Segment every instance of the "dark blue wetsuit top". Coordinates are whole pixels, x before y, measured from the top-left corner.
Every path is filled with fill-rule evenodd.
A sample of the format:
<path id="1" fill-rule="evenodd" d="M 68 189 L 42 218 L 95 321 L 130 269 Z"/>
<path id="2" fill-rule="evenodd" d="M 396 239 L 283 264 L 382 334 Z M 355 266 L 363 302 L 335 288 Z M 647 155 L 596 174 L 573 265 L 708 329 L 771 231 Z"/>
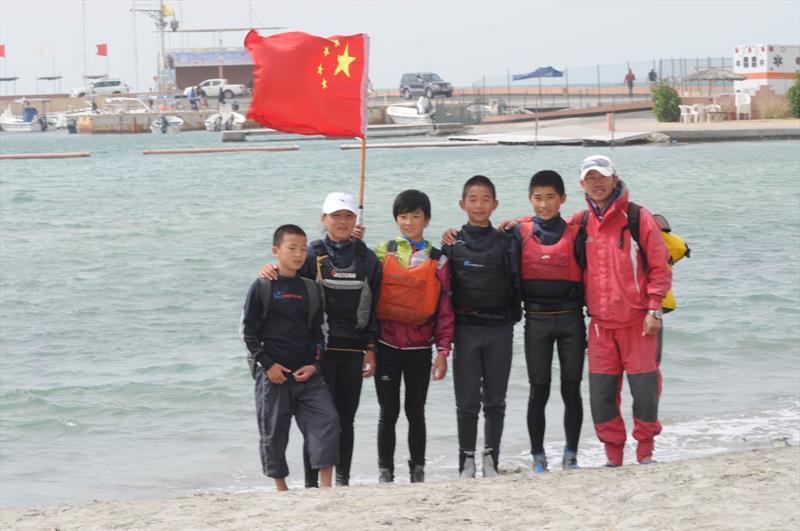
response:
<path id="1" fill-rule="evenodd" d="M 361 349 L 365 348 L 365 343 L 377 343 L 379 335 L 379 325 L 375 314 L 382 273 L 381 265 L 373 251 L 366 247 L 366 270 L 367 280 L 372 293 L 372 302 L 370 318 L 368 325 L 364 330 L 354 330 L 346 337 L 339 337 L 329 336 L 328 341 L 328 348 Z M 326 236 L 323 242 L 334 266 L 338 268 L 347 268 L 351 266 L 355 257 L 356 241 L 334 242 Z M 316 279 L 317 273 L 317 258 L 313 246 L 309 245 L 307 258 L 306 262 L 299 272 L 303 276 L 310 279 Z"/>
<path id="2" fill-rule="evenodd" d="M 258 279 L 252 284 L 246 298 L 242 319 L 242 335 L 244 342 L 256 361 L 267 371 L 276 362 L 293 371 L 313 363 L 319 356 L 324 347 L 324 338 L 322 332 L 322 310 L 317 311 L 309 328 L 309 303 L 308 294 L 303 280 L 299 277 L 280 277 L 271 284 L 271 298 L 266 319 L 262 318 L 261 286 Z"/>
<path id="3" fill-rule="evenodd" d="M 498 325 L 517 322 L 521 317 L 521 304 L 520 295 L 521 291 L 520 270 L 520 248 L 518 242 L 510 237 L 506 258 L 506 267 L 510 273 L 509 302 L 506 308 L 497 311 L 473 310 L 466 308 L 455 308 L 457 322 L 485 326 Z M 463 241 L 468 248 L 480 251 L 490 248 L 496 238 L 500 236 L 500 231 L 490 225 L 486 227 L 478 227 L 467 224 L 462 226 Z M 453 246 L 442 246 L 442 253 L 452 262 L 453 256 Z"/>

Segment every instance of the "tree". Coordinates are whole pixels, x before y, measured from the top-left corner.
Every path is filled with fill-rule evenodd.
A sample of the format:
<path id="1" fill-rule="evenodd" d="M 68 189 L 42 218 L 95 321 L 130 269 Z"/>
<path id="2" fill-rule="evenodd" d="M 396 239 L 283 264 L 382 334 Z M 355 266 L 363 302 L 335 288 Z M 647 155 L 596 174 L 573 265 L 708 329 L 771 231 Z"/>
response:
<path id="1" fill-rule="evenodd" d="M 674 122 L 679 120 L 680 116 L 680 107 L 679 109 L 680 98 L 675 90 L 666 83 L 661 82 L 651 90 L 653 105 L 653 111 L 658 121 L 663 122 Z"/>
<path id="2" fill-rule="evenodd" d="M 789 101 L 792 115 L 800 118 L 800 70 L 796 74 L 796 80 L 793 86 L 790 87 L 787 92 L 787 97 Z"/>

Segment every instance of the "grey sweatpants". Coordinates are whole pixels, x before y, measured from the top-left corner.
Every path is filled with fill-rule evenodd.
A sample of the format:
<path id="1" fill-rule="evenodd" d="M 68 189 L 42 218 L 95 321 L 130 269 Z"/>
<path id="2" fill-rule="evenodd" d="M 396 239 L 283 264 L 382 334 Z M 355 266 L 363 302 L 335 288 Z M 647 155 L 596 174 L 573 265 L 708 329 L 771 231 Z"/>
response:
<path id="1" fill-rule="evenodd" d="M 285 453 L 288 442 L 292 414 L 305 440 L 311 467 L 315 469 L 325 468 L 336 464 L 338 456 L 339 421 L 330 393 L 321 374 L 317 373 L 309 380 L 299 383 L 290 378 L 284 384 L 275 384 L 269 381 L 264 370 L 259 366 L 256 375 L 255 389 L 256 409 L 260 438 L 260 452 L 263 472 L 266 476 L 279 479 L 284 478 L 289 474 Z"/>
<path id="2" fill-rule="evenodd" d="M 506 405 L 506 397 L 512 357 L 513 324 L 497 326 L 482 326 L 457 323 L 455 329 L 453 361 L 453 373 L 456 402 L 459 446 L 461 451 L 475 451 L 477 435 L 478 416 L 482 404 L 484 413 L 484 448 L 492 450 L 494 460 L 498 462 L 500 442 L 503 430 Z"/>

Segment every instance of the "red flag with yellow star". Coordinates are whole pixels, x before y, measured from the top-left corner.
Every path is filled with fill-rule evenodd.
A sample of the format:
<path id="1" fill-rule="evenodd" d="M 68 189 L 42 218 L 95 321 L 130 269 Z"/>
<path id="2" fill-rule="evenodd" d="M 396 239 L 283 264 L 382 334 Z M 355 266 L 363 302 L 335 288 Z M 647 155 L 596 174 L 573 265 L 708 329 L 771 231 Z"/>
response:
<path id="1" fill-rule="evenodd" d="M 254 61 L 254 93 L 247 117 L 267 127 L 285 132 L 312 135 L 316 134 L 338 137 L 365 137 L 366 123 L 368 36 L 364 34 L 324 38 L 301 32 L 289 32 L 263 37 L 252 29 L 243 41 Z"/>

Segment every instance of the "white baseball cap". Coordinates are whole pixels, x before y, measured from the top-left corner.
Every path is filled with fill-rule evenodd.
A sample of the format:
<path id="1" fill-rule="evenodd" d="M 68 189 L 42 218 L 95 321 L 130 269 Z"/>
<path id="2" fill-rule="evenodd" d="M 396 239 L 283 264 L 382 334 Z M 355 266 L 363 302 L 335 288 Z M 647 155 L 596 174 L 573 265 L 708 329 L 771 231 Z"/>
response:
<path id="1" fill-rule="evenodd" d="M 358 215 L 357 204 L 355 198 L 351 195 L 339 192 L 334 192 L 328 194 L 324 201 L 322 209 L 322 214 L 330 214 L 339 211 L 346 210 Z"/>
<path id="2" fill-rule="evenodd" d="M 610 177 L 617 174 L 616 170 L 612 162 L 608 157 L 601 155 L 592 155 L 584 159 L 581 165 L 580 174 L 580 179 L 583 180 L 588 173 L 593 170 L 597 171 L 606 177 Z"/>

